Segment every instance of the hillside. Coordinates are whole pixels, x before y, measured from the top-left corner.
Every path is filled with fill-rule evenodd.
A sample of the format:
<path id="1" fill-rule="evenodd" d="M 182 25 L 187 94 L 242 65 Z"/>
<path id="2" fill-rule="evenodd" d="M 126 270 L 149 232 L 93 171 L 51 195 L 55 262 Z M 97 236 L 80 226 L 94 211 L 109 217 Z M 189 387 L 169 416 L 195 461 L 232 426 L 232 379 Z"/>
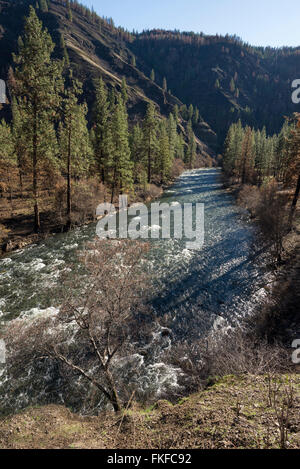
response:
<path id="1" fill-rule="evenodd" d="M 269 376 L 244 376 L 238 377 L 228 376 L 215 383 L 212 387 L 184 399 L 173 405 L 167 401 L 160 401 L 148 408 L 142 408 L 135 405 L 120 415 L 104 413 L 96 417 L 81 417 L 72 413 L 62 406 L 49 405 L 44 407 L 29 408 L 21 413 L 1 419 L 0 436 L 0 448 L 29 449 L 35 448 L 40 449 L 50 448 L 87 449 L 183 449 L 276 449 L 284 447 L 291 449 L 300 448 L 300 426 L 299 421 L 300 399 L 300 384 L 299 375 L 273 376 L 270 381 Z M 285 419 L 281 425 L 281 411 Z M 282 439 L 281 431 L 288 435 Z"/>
<path id="2" fill-rule="evenodd" d="M 279 131 L 285 116 L 297 111 L 297 106 L 291 102 L 291 82 L 300 76 L 299 48 L 294 49 L 290 48 L 277 49 L 252 47 L 235 37 L 209 36 L 192 33 L 181 33 L 174 31 L 153 30 L 136 35 L 132 48 L 147 75 L 154 67 L 158 84 L 166 77 L 170 89 L 187 105 L 192 104 L 199 107 L 201 115 L 218 134 L 220 146 L 222 145 L 230 123 L 241 118 L 244 123 L 259 128 L 266 126 L 267 132 L 271 134 Z"/>
<path id="3" fill-rule="evenodd" d="M 265 126 L 269 135 L 280 130 L 285 116 L 297 111 L 297 106 L 291 101 L 291 82 L 300 76 L 299 48 L 286 48 L 278 49 L 253 47 L 234 36 L 209 36 L 186 32 L 155 30 L 132 34 L 122 28 L 116 28 L 111 20 L 105 20 L 76 3 L 72 5 L 72 17 L 68 18 L 68 12 L 65 0 L 51 0 L 48 11 L 37 11 L 57 44 L 56 56 L 63 57 L 65 46 L 70 58 L 71 66 L 75 73 L 84 83 L 85 98 L 90 106 L 94 99 L 93 79 L 101 74 L 108 85 L 119 89 L 124 75 L 129 86 L 129 113 L 133 122 L 144 115 L 147 102 L 153 101 L 162 115 L 168 115 L 176 106 L 191 105 L 198 108 L 202 119 L 193 127 L 203 154 L 212 152 L 202 142 L 215 149 L 221 150 L 229 125 L 240 118 L 246 124 L 259 128 Z M 23 18 L 28 12 L 28 5 L 37 3 L 30 0 L 14 0 L 10 2 L 0 1 L 0 39 L 1 45 L 0 72 L 2 77 L 6 77 L 12 61 L 11 53 L 17 51 L 17 41 L 23 27 Z M 163 78 L 167 80 L 167 92 L 163 88 Z M 155 72 L 155 80 L 149 79 L 153 68 Z M 6 116 L 10 109 L 5 109 Z"/>
<path id="4" fill-rule="evenodd" d="M 72 19 L 68 18 L 67 9 L 64 2 L 51 0 L 48 12 L 37 11 L 44 24 L 47 28 L 56 44 L 55 55 L 60 59 L 64 54 L 64 47 L 66 48 L 74 75 L 84 83 L 84 98 L 87 102 L 90 113 L 95 99 L 94 79 L 101 76 L 108 86 L 120 92 L 122 79 L 125 76 L 128 87 L 128 112 L 132 123 L 144 117 L 147 105 L 150 101 L 154 102 L 160 115 L 167 116 L 173 111 L 175 105 L 180 107 L 182 103 L 178 98 L 163 90 L 160 86 L 146 77 L 139 67 L 132 65 L 133 54 L 130 48 L 132 40 L 130 34 L 114 27 L 108 21 L 102 20 L 100 24 L 91 17 L 84 15 L 81 10 L 77 11 L 72 8 Z M 28 14 L 28 6 L 36 3 L 29 0 L 15 0 L 11 2 L 0 2 L 0 42 L 1 48 L 4 52 L 0 58 L 0 73 L 2 77 L 7 77 L 9 68 L 12 64 L 12 53 L 17 51 L 18 37 L 22 34 L 24 25 L 24 16 Z M 204 121 L 199 129 L 195 131 L 200 151 L 205 155 L 213 155 L 213 151 L 207 145 L 216 146 L 216 134 Z M 10 113 L 8 106 L 4 106 L 1 114 L 6 116 Z M 186 122 L 182 121 L 182 130 L 186 128 Z"/>

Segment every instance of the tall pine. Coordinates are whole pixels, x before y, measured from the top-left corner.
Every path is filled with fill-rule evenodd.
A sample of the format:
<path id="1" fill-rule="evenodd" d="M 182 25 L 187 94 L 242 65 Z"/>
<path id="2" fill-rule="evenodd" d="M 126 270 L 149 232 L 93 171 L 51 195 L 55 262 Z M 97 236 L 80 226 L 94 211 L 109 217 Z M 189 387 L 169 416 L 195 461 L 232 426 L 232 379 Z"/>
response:
<path id="1" fill-rule="evenodd" d="M 40 231 L 39 187 L 39 179 L 41 170 L 56 164 L 54 148 L 55 142 L 54 121 L 60 101 L 59 93 L 62 87 L 62 62 L 52 60 L 52 55 L 54 48 L 54 44 L 48 32 L 44 29 L 35 12 L 34 8 L 30 6 L 30 13 L 25 22 L 25 31 L 23 39 L 19 41 L 19 54 L 13 56 L 16 66 L 15 75 L 16 83 L 14 91 L 19 105 L 22 109 L 23 129 L 28 139 L 29 156 L 31 162 L 34 206 L 34 225 L 35 231 Z"/>

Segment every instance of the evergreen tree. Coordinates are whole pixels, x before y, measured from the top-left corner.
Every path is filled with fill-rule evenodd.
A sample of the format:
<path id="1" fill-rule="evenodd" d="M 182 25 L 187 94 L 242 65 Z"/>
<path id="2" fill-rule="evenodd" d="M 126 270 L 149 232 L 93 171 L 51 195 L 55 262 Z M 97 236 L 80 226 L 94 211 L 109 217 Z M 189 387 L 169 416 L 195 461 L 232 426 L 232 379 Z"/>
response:
<path id="1" fill-rule="evenodd" d="M 46 0 L 39 0 L 39 7 L 42 12 L 48 12 L 48 5 Z"/>
<path id="2" fill-rule="evenodd" d="M 160 181 L 162 185 L 167 182 L 170 176 L 170 172 L 172 164 L 172 161 L 170 153 L 170 143 L 168 133 L 167 125 L 164 119 L 160 124 L 158 142 L 158 156 L 156 164 L 157 166 L 157 172 L 160 176 Z"/>
<path id="3" fill-rule="evenodd" d="M 242 184 L 244 184 L 251 181 L 252 170 L 254 165 L 254 142 L 252 129 L 250 127 L 246 127 L 243 141 L 242 146 L 242 155 L 240 172 L 241 180 Z"/>
<path id="4" fill-rule="evenodd" d="M 112 87 L 109 92 L 108 96 L 108 100 L 111 113 L 113 113 L 114 109 L 116 105 L 117 100 L 115 88 L 113 87 Z"/>
<path id="5" fill-rule="evenodd" d="M 173 113 L 176 124 L 177 126 L 179 122 L 179 109 L 177 104 L 174 106 Z"/>
<path id="6" fill-rule="evenodd" d="M 131 158 L 133 162 L 133 174 L 134 182 L 140 184 L 145 188 L 147 181 L 147 172 L 143 157 L 143 140 L 144 142 L 143 131 L 138 123 L 133 128 L 130 136 L 130 140 Z"/>
<path id="7" fill-rule="evenodd" d="M 9 125 L 3 119 L 0 123 L 0 140 L 1 144 L 0 159 L 0 190 L 4 192 L 9 192 L 10 201 L 11 205 L 11 215 L 13 215 L 13 200 L 12 195 L 14 179 L 13 176 L 13 172 L 17 167 L 17 160 L 16 155 L 14 151 L 14 144 L 11 129 Z"/>
<path id="8" fill-rule="evenodd" d="M 192 127 L 192 123 L 190 119 L 188 122 L 187 128 L 188 142 L 188 146 L 186 151 L 185 160 L 186 163 L 191 170 L 193 168 L 196 156 L 196 145 L 195 136 Z"/>
<path id="9" fill-rule="evenodd" d="M 68 19 L 72 22 L 73 19 L 72 14 L 70 2 L 70 0 L 66 0 L 67 16 Z"/>
<path id="10" fill-rule="evenodd" d="M 233 79 L 233 77 L 230 82 L 230 90 L 233 94 L 235 91 L 235 83 Z"/>
<path id="11" fill-rule="evenodd" d="M 199 120 L 199 109 L 197 108 L 195 108 L 193 118 L 193 124 L 196 125 L 198 124 Z"/>
<path id="12" fill-rule="evenodd" d="M 153 68 L 151 71 L 150 78 L 154 83 L 155 80 L 155 72 Z"/>
<path id="13" fill-rule="evenodd" d="M 289 144 L 291 136 L 291 130 L 289 125 L 286 120 L 278 137 L 274 160 L 275 178 L 280 182 L 285 182 L 287 174 L 291 159 L 290 145 Z"/>
<path id="14" fill-rule="evenodd" d="M 163 79 L 163 88 L 164 92 L 167 92 L 168 87 L 167 86 L 167 81 L 165 77 Z"/>
<path id="15" fill-rule="evenodd" d="M 237 124 L 232 124 L 229 130 L 225 141 L 224 156 L 223 165 L 225 172 L 229 175 L 239 175 L 241 165 L 242 153 L 242 144 L 244 136 L 244 133 L 240 119 Z"/>
<path id="16" fill-rule="evenodd" d="M 72 177 L 79 178 L 87 175 L 91 162 L 93 154 L 86 120 L 87 108 L 86 104 L 78 104 L 78 98 L 82 92 L 82 85 L 76 80 L 70 78 L 70 86 L 65 91 L 63 102 L 62 115 L 63 119 L 59 128 L 59 142 L 63 168 L 67 175 L 67 228 L 71 227 L 71 216 L 72 212 L 71 201 L 71 183 Z"/>
<path id="17" fill-rule="evenodd" d="M 112 132 L 113 150 L 109 157 L 107 164 L 109 169 L 108 179 L 108 183 L 111 189 L 111 202 L 113 203 L 117 191 L 120 193 L 128 193 L 132 191 L 133 187 L 133 176 L 132 172 L 133 166 L 131 159 L 129 143 L 128 118 L 126 107 L 123 98 L 119 95 L 117 99 L 117 103 L 115 107 L 112 119 Z"/>
<path id="18" fill-rule="evenodd" d="M 126 79 L 127 78 L 123 77 L 122 80 L 121 92 L 123 100 L 125 104 L 125 106 L 128 100 L 128 95 Z"/>
<path id="19" fill-rule="evenodd" d="M 182 133 L 178 134 L 177 134 L 176 140 L 175 153 L 175 158 L 178 158 L 184 160 L 185 154 L 185 142 Z"/>
<path id="20" fill-rule="evenodd" d="M 60 46 L 62 53 L 62 55 L 64 59 L 66 67 L 68 67 L 70 66 L 70 62 L 69 57 L 65 43 L 63 35 L 61 33 L 60 38 Z"/>
<path id="21" fill-rule="evenodd" d="M 177 125 L 174 117 L 172 113 L 170 113 L 167 125 L 168 127 L 167 132 L 168 130 L 169 146 L 170 158 L 171 162 L 172 162 L 175 156 L 175 152 L 177 137 Z"/>
<path id="22" fill-rule="evenodd" d="M 28 159 L 28 154 L 29 150 L 26 132 L 26 128 L 24 128 L 24 124 L 26 124 L 26 119 L 23 119 L 22 112 L 22 107 L 18 105 L 15 95 L 12 100 L 12 134 L 15 154 L 16 154 L 19 172 L 19 180 L 21 193 L 21 197 L 23 197 L 23 176 L 29 171 L 30 165 Z"/>
<path id="23" fill-rule="evenodd" d="M 156 131 L 157 129 L 156 122 L 157 118 L 154 104 L 151 101 L 148 105 L 146 114 L 143 125 L 144 144 L 145 158 L 147 165 L 147 175 L 148 183 L 151 183 L 152 179 L 152 172 L 154 165 L 156 155 L 157 151 L 157 135 Z"/>
<path id="24" fill-rule="evenodd" d="M 44 30 L 33 8 L 30 6 L 30 13 L 25 23 L 25 32 L 23 40 L 19 42 L 19 54 L 14 56 L 14 60 L 17 65 L 15 73 L 16 82 L 15 91 L 19 105 L 22 109 L 23 125 L 23 130 L 28 139 L 28 146 L 32 169 L 35 229 L 37 232 L 40 228 L 39 191 L 39 174 L 42 169 L 48 170 L 56 165 L 54 148 L 56 143 L 54 128 L 54 121 L 60 101 L 59 92 L 62 86 L 62 62 L 52 60 L 51 56 L 54 49 L 54 45 L 48 32 Z"/>
<path id="25" fill-rule="evenodd" d="M 266 128 L 264 127 L 261 132 L 257 132 L 256 140 L 255 163 L 256 172 L 257 176 L 257 180 L 259 185 L 262 184 L 264 176 L 265 176 L 266 172 L 266 167 L 267 167 L 266 163 L 267 145 L 267 141 Z"/>
<path id="26" fill-rule="evenodd" d="M 93 130 L 93 142 L 97 171 L 101 180 L 104 184 L 106 179 L 105 175 L 106 161 L 108 159 L 111 148 L 111 132 L 109 126 L 109 105 L 107 89 L 101 77 L 96 86 L 96 98 L 93 113 L 93 119 L 94 123 Z"/>

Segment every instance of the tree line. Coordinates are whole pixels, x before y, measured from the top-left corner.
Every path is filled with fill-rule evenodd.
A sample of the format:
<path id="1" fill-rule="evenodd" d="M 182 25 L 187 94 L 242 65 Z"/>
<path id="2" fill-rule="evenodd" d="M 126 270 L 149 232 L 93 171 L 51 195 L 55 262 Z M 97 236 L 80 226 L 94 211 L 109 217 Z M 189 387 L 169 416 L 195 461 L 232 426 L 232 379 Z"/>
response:
<path id="1" fill-rule="evenodd" d="M 298 115 L 296 114 L 293 119 L 286 120 L 279 134 L 268 136 L 265 127 L 261 130 L 256 130 L 247 125 L 244 128 L 240 120 L 230 126 L 225 142 L 224 149 L 223 165 L 226 175 L 234 177 L 243 184 L 253 184 L 261 186 L 265 182 L 273 178 L 279 183 L 285 186 L 292 185 L 297 173 L 295 166 L 299 165 L 298 145 L 299 133 Z"/>
<path id="2" fill-rule="evenodd" d="M 241 184 L 239 195 L 240 202 L 257 218 L 265 238 L 274 255 L 275 263 L 281 262 L 284 249 L 284 238 L 291 231 L 295 217 L 300 190 L 300 114 L 295 113 L 293 117 L 286 120 L 279 134 L 268 136 L 265 127 L 261 130 L 256 130 L 248 126 L 243 127 L 240 120 L 230 126 L 224 145 L 223 167 L 226 175 L 233 183 Z"/>
<path id="3" fill-rule="evenodd" d="M 188 126 L 188 144 L 186 144 L 180 125 L 178 112 L 171 113 L 168 118 L 160 118 L 153 102 L 148 103 L 145 118 L 129 129 L 127 105 L 129 91 L 124 77 L 118 89 L 107 87 L 101 77 L 95 83 L 95 101 L 91 113 L 92 117 L 90 125 L 87 118 L 88 109 L 83 97 L 82 84 L 75 78 L 68 66 L 67 59 L 57 60 L 52 57 L 55 45 L 39 19 L 34 8 L 30 6 L 30 13 L 25 22 L 24 36 L 18 40 L 18 53 L 13 56 L 15 66 L 9 75 L 9 87 L 11 96 L 12 120 L 10 124 L 3 120 L 0 124 L 1 150 L 1 192 L 12 191 L 13 186 L 19 185 L 22 191 L 23 177 L 30 175 L 32 182 L 32 194 L 35 232 L 40 230 L 40 190 L 42 178 L 46 178 L 48 187 L 53 186 L 57 175 L 62 175 L 66 181 L 66 200 L 67 226 L 71 226 L 72 198 L 72 182 L 85 178 L 94 177 L 108 189 L 112 202 L 119 193 L 133 194 L 135 185 L 146 187 L 150 183 L 165 184 L 172 178 L 172 168 L 176 159 L 183 159 L 189 167 L 193 167 L 196 155 L 196 144 L 191 122 Z M 19 175 L 19 181 L 14 181 L 10 176 L 14 168 Z"/>

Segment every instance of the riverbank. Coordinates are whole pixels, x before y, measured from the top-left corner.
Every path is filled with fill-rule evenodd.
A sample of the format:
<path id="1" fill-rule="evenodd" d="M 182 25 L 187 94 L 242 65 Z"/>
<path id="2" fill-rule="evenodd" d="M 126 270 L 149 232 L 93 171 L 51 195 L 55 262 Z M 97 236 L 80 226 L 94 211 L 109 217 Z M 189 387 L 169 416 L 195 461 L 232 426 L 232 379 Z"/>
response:
<path id="1" fill-rule="evenodd" d="M 267 241 L 271 242 L 275 239 L 280 240 L 280 262 L 275 257 L 273 268 L 274 280 L 268 286 L 268 296 L 252 319 L 252 326 L 258 335 L 272 343 L 277 341 L 289 348 L 294 340 L 299 339 L 300 335 L 300 316 L 299 312 L 300 294 L 300 206 L 296 207 L 292 228 L 288 231 L 285 223 L 289 218 L 290 209 L 294 191 L 290 190 L 275 189 L 269 205 L 267 199 L 261 202 L 261 190 L 256 186 L 234 184 L 223 174 L 222 179 L 227 191 L 234 196 L 237 204 L 247 210 L 252 221 L 257 224 L 261 233 L 261 245 L 263 246 L 265 231 L 267 236 Z M 260 215 L 264 210 L 267 215 Z M 275 252 L 276 257 L 279 252 Z M 278 199 L 279 203 L 275 204 Z"/>
<path id="2" fill-rule="evenodd" d="M 61 196 L 44 189 L 42 195 L 40 209 L 41 228 L 39 233 L 33 233 L 34 220 L 30 191 L 27 186 L 27 192 L 23 187 L 22 191 L 9 200 L 4 198 L 0 199 L 0 257 L 6 254 L 44 240 L 53 235 L 64 232 L 66 224 L 64 215 L 65 211 L 65 200 L 62 204 Z M 96 221 L 95 212 L 95 207 L 104 202 L 110 200 L 110 196 L 104 186 L 91 179 L 90 183 L 85 183 L 91 193 L 87 195 L 86 188 L 81 193 L 75 194 L 75 209 L 73 206 L 73 228 L 87 225 Z M 135 186 L 134 196 L 130 203 L 148 203 L 155 200 L 161 196 L 165 190 L 175 183 L 176 180 L 186 169 L 182 161 L 178 160 L 174 165 L 173 174 L 168 183 L 162 184 L 148 184 L 146 188 Z M 118 200 L 113 201 L 117 210 L 118 208 Z"/>
<path id="3" fill-rule="evenodd" d="M 0 226 L 0 232 L 2 227 L 3 234 L 0 238 L 0 257 L 4 255 L 26 247 L 44 240 L 59 233 L 63 233 L 65 231 L 65 227 L 61 222 L 56 219 L 54 211 L 42 211 L 40 215 L 41 219 L 41 230 L 38 234 L 33 232 L 34 219 L 32 214 L 20 215 L 2 220 Z M 158 186 L 153 185 L 149 191 L 151 194 L 143 196 L 139 195 L 134 199 L 133 203 L 143 202 L 144 203 L 148 203 L 160 197 L 165 189 L 174 183 L 175 179 L 170 181 L 170 185 Z M 94 216 L 90 216 L 82 222 L 75 223 L 72 228 L 85 226 L 95 222 L 97 218 Z M 96 201 L 96 206 L 104 202 L 104 197 Z M 118 210 L 118 201 L 115 205 Z"/>
<path id="4" fill-rule="evenodd" d="M 84 417 L 72 413 L 65 407 L 53 405 L 29 408 L 18 414 L 0 419 L 0 448 L 5 449 L 161 449 L 293 449 L 300 449 L 300 375 L 289 374 L 268 376 L 228 376 L 218 380 L 214 385 L 203 391 L 184 398 L 174 405 L 167 401 L 160 401 L 148 408 L 144 408 L 135 403 L 119 415 L 109 412 L 100 413 L 97 417 Z M 287 419 L 281 421 L 281 411 Z M 288 390 L 289 400 L 285 397 Z"/>

